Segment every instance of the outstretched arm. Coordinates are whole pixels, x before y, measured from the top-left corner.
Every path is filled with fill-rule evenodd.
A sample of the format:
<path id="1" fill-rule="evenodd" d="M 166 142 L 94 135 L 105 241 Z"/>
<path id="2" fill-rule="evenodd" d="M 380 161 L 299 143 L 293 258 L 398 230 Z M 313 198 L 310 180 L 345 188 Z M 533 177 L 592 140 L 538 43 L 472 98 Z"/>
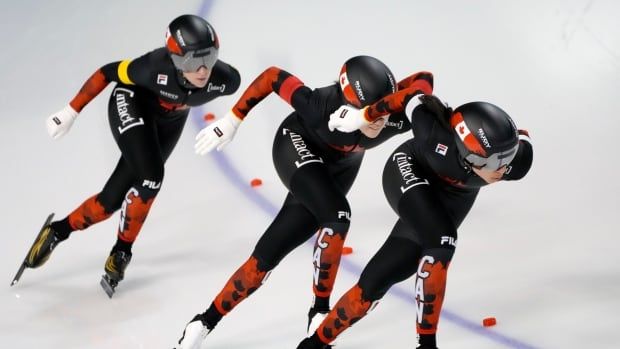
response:
<path id="1" fill-rule="evenodd" d="M 79 91 L 69 104 L 75 111 L 79 112 L 102 91 L 103 91 L 108 84 L 113 81 L 120 82 L 127 84 L 133 84 L 128 75 L 129 60 L 125 60 L 107 64 L 97 70 L 88 78 Z"/>
<path id="2" fill-rule="evenodd" d="M 203 155 L 214 149 L 220 150 L 233 139 L 237 129 L 250 111 L 264 99 L 273 92 L 298 111 L 304 113 L 310 112 L 312 105 L 310 102 L 312 91 L 301 80 L 289 73 L 277 67 L 271 66 L 263 72 L 249 85 L 230 111 L 222 118 L 201 130 L 196 138 L 195 150 L 197 154 Z"/>
<path id="3" fill-rule="evenodd" d="M 364 115 L 367 120 L 371 122 L 383 116 L 398 112 L 403 111 L 410 99 L 419 94 L 432 94 L 433 90 L 433 75 L 429 72 L 418 72 L 402 80 L 398 84 L 399 90 L 396 92 L 383 98 L 371 105 L 367 108 Z"/>
<path id="4" fill-rule="evenodd" d="M 295 108 L 303 108 L 303 103 L 300 104 L 297 97 L 293 103 L 293 94 L 309 96 L 311 91 L 300 79 L 284 70 L 273 66 L 267 69 L 256 78 L 247 88 L 232 109 L 233 113 L 240 119 L 243 120 L 254 106 L 258 104 L 271 93 L 274 92 L 287 103 Z"/>
<path id="5" fill-rule="evenodd" d="M 424 94 L 432 94 L 433 90 L 433 75 L 429 72 L 419 72 L 399 82 L 399 87 L 405 87 L 403 89 L 384 97 L 375 103 L 360 110 L 347 105 L 342 106 L 330 115 L 330 120 L 327 126 L 332 130 L 337 129 L 342 132 L 352 132 L 360 128 L 373 122 L 378 119 L 387 115 L 403 111 L 410 100 L 417 95 Z"/>
<path id="6" fill-rule="evenodd" d="M 59 138 L 68 132 L 81 110 L 91 101 L 112 81 L 121 81 L 127 83 L 131 83 L 127 74 L 127 67 L 130 61 L 122 61 L 120 62 L 114 62 L 103 66 L 90 76 L 83 85 L 78 93 L 65 108 L 49 116 L 46 121 L 46 125 L 49 135 L 55 139 Z"/>

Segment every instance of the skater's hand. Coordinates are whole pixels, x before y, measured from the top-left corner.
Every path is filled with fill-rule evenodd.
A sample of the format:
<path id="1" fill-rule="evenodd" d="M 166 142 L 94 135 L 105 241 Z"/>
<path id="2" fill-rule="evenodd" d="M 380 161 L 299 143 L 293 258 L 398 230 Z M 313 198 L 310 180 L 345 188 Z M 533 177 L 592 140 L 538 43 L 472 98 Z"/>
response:
<path id="1" fill-rule="evenodd" d="M 366 108 L 360 109 L 347 105 L 342 105 L 341 107 L 331 114 L 328 124 L 330 131 L 334 131 L 336 129 L 342 132 L 353 132 L 371 123 L 365 117 Z"/>
<path id="2" fill-rule="evenodd" d="M 224 117 L 214 122 L 200 131 L 196 137 L 195 152 L 200 155 L 204 155 L 215 148 L 219 151 L 232 140 L 242 120 L 235 115 L 231 110 Z"/>
<path id="3" fill-rule="evenodd" d="M 68 132 L 77 116 L 78 116 L 78 112 L 73 109 L 69 104 L 66 107 L 59 111 L 49 116 L 46 121 L 46 125 L 48 134 L 54 139 L 58 139 Z"/>

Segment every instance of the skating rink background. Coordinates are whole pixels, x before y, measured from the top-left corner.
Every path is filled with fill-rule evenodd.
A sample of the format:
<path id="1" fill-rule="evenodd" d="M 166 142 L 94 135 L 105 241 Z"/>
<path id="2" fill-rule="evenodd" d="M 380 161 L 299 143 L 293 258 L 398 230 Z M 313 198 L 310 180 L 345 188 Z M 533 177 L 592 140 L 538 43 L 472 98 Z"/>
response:
<path id="1" fill-rule="evenodd" d="M 420 69 L 435 73 L 435 93 L 453 106 L 479 99 L 500 104 L 533 138 L 535 153 L 533 168 L 525 180 L 486 187 L 459 232 L 458 248 L 451 269 L 438 339 L 440 348 L 620 349 L 620 265 L 617 217 L 620 212 L 618 170 L 620 59 L 619 3 L 613 0 L 439 1 L 152 1 L 25 1 L 3 3 L 0 19 L 3 40 L 0 69 L 1 233 L 0 341 L 2 348 L 171 348 L 192 316 L 205 309 L 233 271 L 244 262 L 286 195 L 271 163 L 271 144 L 276 127 L 292 108 L 273 95 L 253 110 L 233 141 L 223 152 L 200 157 L 193 153 L 193 141 L 207 111 L 222 117 L 257 74 L 274 64 L 298 75 L 308 86 L 321 87 L 337 79 L 341 64 L 350 56 L 366 53 L 382 59 L 400 79 Z M 115 240 L 119 214 L 63 242 L 43 268 L 26 270 L 17 286 L 8 286 L 47 214 L 55 211 L 59 219 L 101 188 L 121 155 L 110 133 L 106 113 L 111 86 L 83 110 L 70 133 L 57 142 L 50 139 L 43 124 L 48 115 L 64 107 L 94 70 L 111 61 L 135 57 L 162 45 L 168 21 L 183 13 L 202 14 L 216 27 L 221 43 L 220 58 L 236 67 L 243 77 L 240 91 L 195 110 L 167 167 L 163 187 L 134 248 L 134 258 L 114 298 L 109 300 L 99 285 L 105 260 Z M 223 320 L 208 338 L 208 348 L 294 348 L 305 335 L 306 315 L 311 299 L 311 245 L 306 243 L 286 258 L 261 289 Z M 352 224 L 347 243 L 355 252 L 344 257 L 332 302 L 355 283 L 361 270 L 387 237 L 396 217 L 383 197 L 380 178 L 384 162 L 395 147 L 410 136 L 405 134 L 369 152 L 350 195 Z M 370 315 L 339 337 L 339 348 L 414 348 L 413 279 L 395 286 Z M 496 316 L 498 325 L 484 329 L 482 318 Z M 251 178 L 262 178 L 262 187 L 248 186 Z"/>

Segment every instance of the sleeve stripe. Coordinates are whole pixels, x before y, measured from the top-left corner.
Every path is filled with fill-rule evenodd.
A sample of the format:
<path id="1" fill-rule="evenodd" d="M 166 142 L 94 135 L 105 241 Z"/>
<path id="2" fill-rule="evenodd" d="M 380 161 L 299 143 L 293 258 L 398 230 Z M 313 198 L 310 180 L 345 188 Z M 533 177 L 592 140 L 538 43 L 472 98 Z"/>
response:
<path id="1" fill-rule="evenodd" d="M 293 76 L 289 76 L 289 77 L 285 79 L 280 88 L 278 93 L 281 97 L 283 99 L 289 104 L 291 104 L 291 99 L 294 92 L 300 87 L 304 85 L 299 79 Z"/>
<path id="2" fill-rule="evenodd" d="M 125 60 L 121 61 L 118 67 L 118 76 L 120 80 L 123 84 L 130 85 L 134 85 L 134 82 L 129 78 L 128 73 L 128 67 L 131 61 L 132 60 Z"/>

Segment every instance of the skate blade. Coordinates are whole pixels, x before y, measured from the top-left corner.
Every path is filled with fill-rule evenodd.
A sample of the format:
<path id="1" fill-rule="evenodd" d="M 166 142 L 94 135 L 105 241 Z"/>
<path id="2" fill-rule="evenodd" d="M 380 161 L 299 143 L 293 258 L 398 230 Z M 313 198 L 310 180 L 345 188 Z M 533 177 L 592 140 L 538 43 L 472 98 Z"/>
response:
<path id="1" fill-rule="evenodd" d="M 45 227 L 50 224 L 54 216 L 54 213 L 51 213 L 47 218 L 44 223 L 36 237 L 32 245 L 22 263 L 18 271 L 10 285 L 11 287 L 17 283 L 20 279 L 23 272 L 27 267 L 26 261 L 28 257 L 28 255 L 30 251 L 42 233 Z"/>
<path id="2" fill-rule="evenodd" d="M 103 289 L 110 299 L 114 295 L 115 291 L 115 287 L 119 284 L 116 282 L 108 278 L 107 275 L 103 275 L 100 284 Z"/>

